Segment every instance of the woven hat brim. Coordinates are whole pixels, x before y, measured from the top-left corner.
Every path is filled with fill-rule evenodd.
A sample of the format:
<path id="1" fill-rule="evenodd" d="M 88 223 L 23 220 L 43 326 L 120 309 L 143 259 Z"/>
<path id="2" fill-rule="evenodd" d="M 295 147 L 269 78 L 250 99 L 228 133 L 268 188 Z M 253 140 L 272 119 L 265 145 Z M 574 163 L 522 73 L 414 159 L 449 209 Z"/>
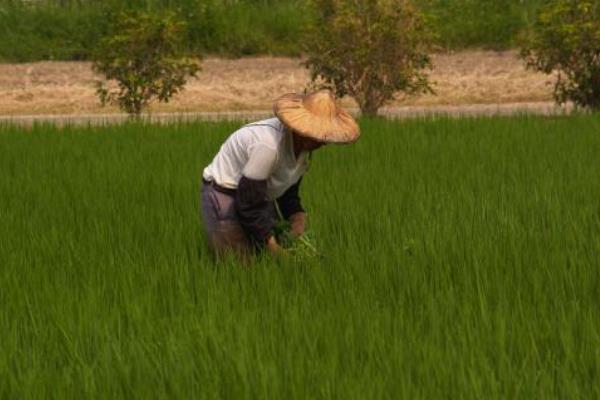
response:
<path id="1" fill-rule="evenodd" d="M 322 117 L 314 114 L 305 108 L 303 104 L 303 96 L 295 94 L 286 94 L 274 102 L 274 113 L 284 124 L 302 136 L 308 137 L 318 141 L 328 143 L 349 144 L 354 142 L 360 137 L 360 130 L 354 118 L 347 112 L 341 108 L 337 108 L 335 117 Z"/>

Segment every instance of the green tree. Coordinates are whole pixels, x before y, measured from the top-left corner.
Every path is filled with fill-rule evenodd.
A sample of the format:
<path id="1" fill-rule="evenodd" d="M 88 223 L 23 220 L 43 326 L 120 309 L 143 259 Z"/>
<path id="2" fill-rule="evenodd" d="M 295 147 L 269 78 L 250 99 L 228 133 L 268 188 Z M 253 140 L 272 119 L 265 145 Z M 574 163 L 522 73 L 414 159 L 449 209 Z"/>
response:
<path id="1" fill-rule="evenodd" d="M 426 71 L 432 63 L 428 54 L 433 37 L 425 22 L 424 17 L 410 0 L 310 0 L 317 18 L 307 31 L 305 43 L 305 51 L 308 57 L 305 65 L 310 71 L 312 82 L 322 81 L 340 96 L 348 95 L 355 99 L 364 115 L 375 115 L 380 107 L 394 98 L 397 93 L 412 94 L 427 92 L 432 92 Z"/>
<path id="2" fill-rule="evenodd" d="M 185 37 L 186 24 L 178 20 L 173 12 L 162 15 L 156 15 L 138 12 L 134 13 L 120 13 L 116 20 L 111 34 L 103 39 L 94 53 L 94 70 L 104 75 L 105 79 L 97 83 L 97 93 L 103 105 L 116 104 L 123 110 L 131 115 L 139 116 L 152 100 L 156 99 L 161 102 L 168 102 L 170 98 L 182 89 L 188 77 L 196 76 L 199 66 L 197 62 L 184 56 L 182 50 L 182 42 Z M 117 87 L 111 86 L 110 81 L 116 81 Z"/>
<path id="3" fill-rule="evenodd" d="M 550 3 L 540 11 L 538 18 L 527 39 L 527 43 L 521 51 L 528 67 L 548 74 L 557 73 L 557 79 L 554 90 L 554 96 L 558 104 L 563 104 L 571 100 L 576 106 L 594 110 L 600 110 L 600 2 L 584 0 L 558 0 Z"/>

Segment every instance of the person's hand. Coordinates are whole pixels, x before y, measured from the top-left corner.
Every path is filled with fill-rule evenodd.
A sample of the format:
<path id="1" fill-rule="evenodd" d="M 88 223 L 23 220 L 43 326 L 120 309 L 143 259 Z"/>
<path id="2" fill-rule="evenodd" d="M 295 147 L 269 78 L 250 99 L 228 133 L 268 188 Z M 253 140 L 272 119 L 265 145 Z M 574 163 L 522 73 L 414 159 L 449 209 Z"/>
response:
<path id="1" fill-rule="evenodd" d="M 294 214 L 289 217 L 289 221 L 291 226 L 291 230 L 294 236 L 298 237 L 303 235 L 305 231 L 306 227 L 306 213 L 302 212 L 299 212 Z"/>
<path id="2" fill-rule="evenodd" d="M 267 242 L 266 246 L 271 255 L 277 257 L 286 257 L 288 256 L 288 252 L 282 247 L 278 244 L 274 236 L 270 236 L 267 241 Z"/>

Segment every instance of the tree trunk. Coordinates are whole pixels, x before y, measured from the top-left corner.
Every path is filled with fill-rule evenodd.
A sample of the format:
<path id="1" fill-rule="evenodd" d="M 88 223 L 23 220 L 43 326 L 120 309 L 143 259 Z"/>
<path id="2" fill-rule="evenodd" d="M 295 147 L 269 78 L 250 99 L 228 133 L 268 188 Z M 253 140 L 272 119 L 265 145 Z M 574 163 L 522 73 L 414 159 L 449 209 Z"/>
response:
<path id="1" fill-rule="evenodd" d="M 380 105 L 375 102 L 368 99 L 365 101 L 360 103 L 359 106 L 361 111 L 361 115 L 370 117 L 377 116 Z"/>

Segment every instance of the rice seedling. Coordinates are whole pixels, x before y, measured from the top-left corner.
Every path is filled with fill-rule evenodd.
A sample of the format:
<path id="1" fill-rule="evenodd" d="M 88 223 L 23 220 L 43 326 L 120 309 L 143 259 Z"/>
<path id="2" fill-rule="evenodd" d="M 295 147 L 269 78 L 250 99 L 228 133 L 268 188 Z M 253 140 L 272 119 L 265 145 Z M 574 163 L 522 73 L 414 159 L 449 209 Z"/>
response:
<path id="1" fill-rule="evenodd" d="M 275 204 L 276 212 L 277 210 L 278 220 L 274 228 L 274 234 L 277 241 L 286 251 L 290 255 L 297 261 L 299 262 L 309 258 L 316 257 L 320 255 L 317 249 L 313 236 L 310 232 L 306 232 L 301 235 L 297 235 L 292 232 L 290 221 L 285 220 L 277 204 Z"/>

